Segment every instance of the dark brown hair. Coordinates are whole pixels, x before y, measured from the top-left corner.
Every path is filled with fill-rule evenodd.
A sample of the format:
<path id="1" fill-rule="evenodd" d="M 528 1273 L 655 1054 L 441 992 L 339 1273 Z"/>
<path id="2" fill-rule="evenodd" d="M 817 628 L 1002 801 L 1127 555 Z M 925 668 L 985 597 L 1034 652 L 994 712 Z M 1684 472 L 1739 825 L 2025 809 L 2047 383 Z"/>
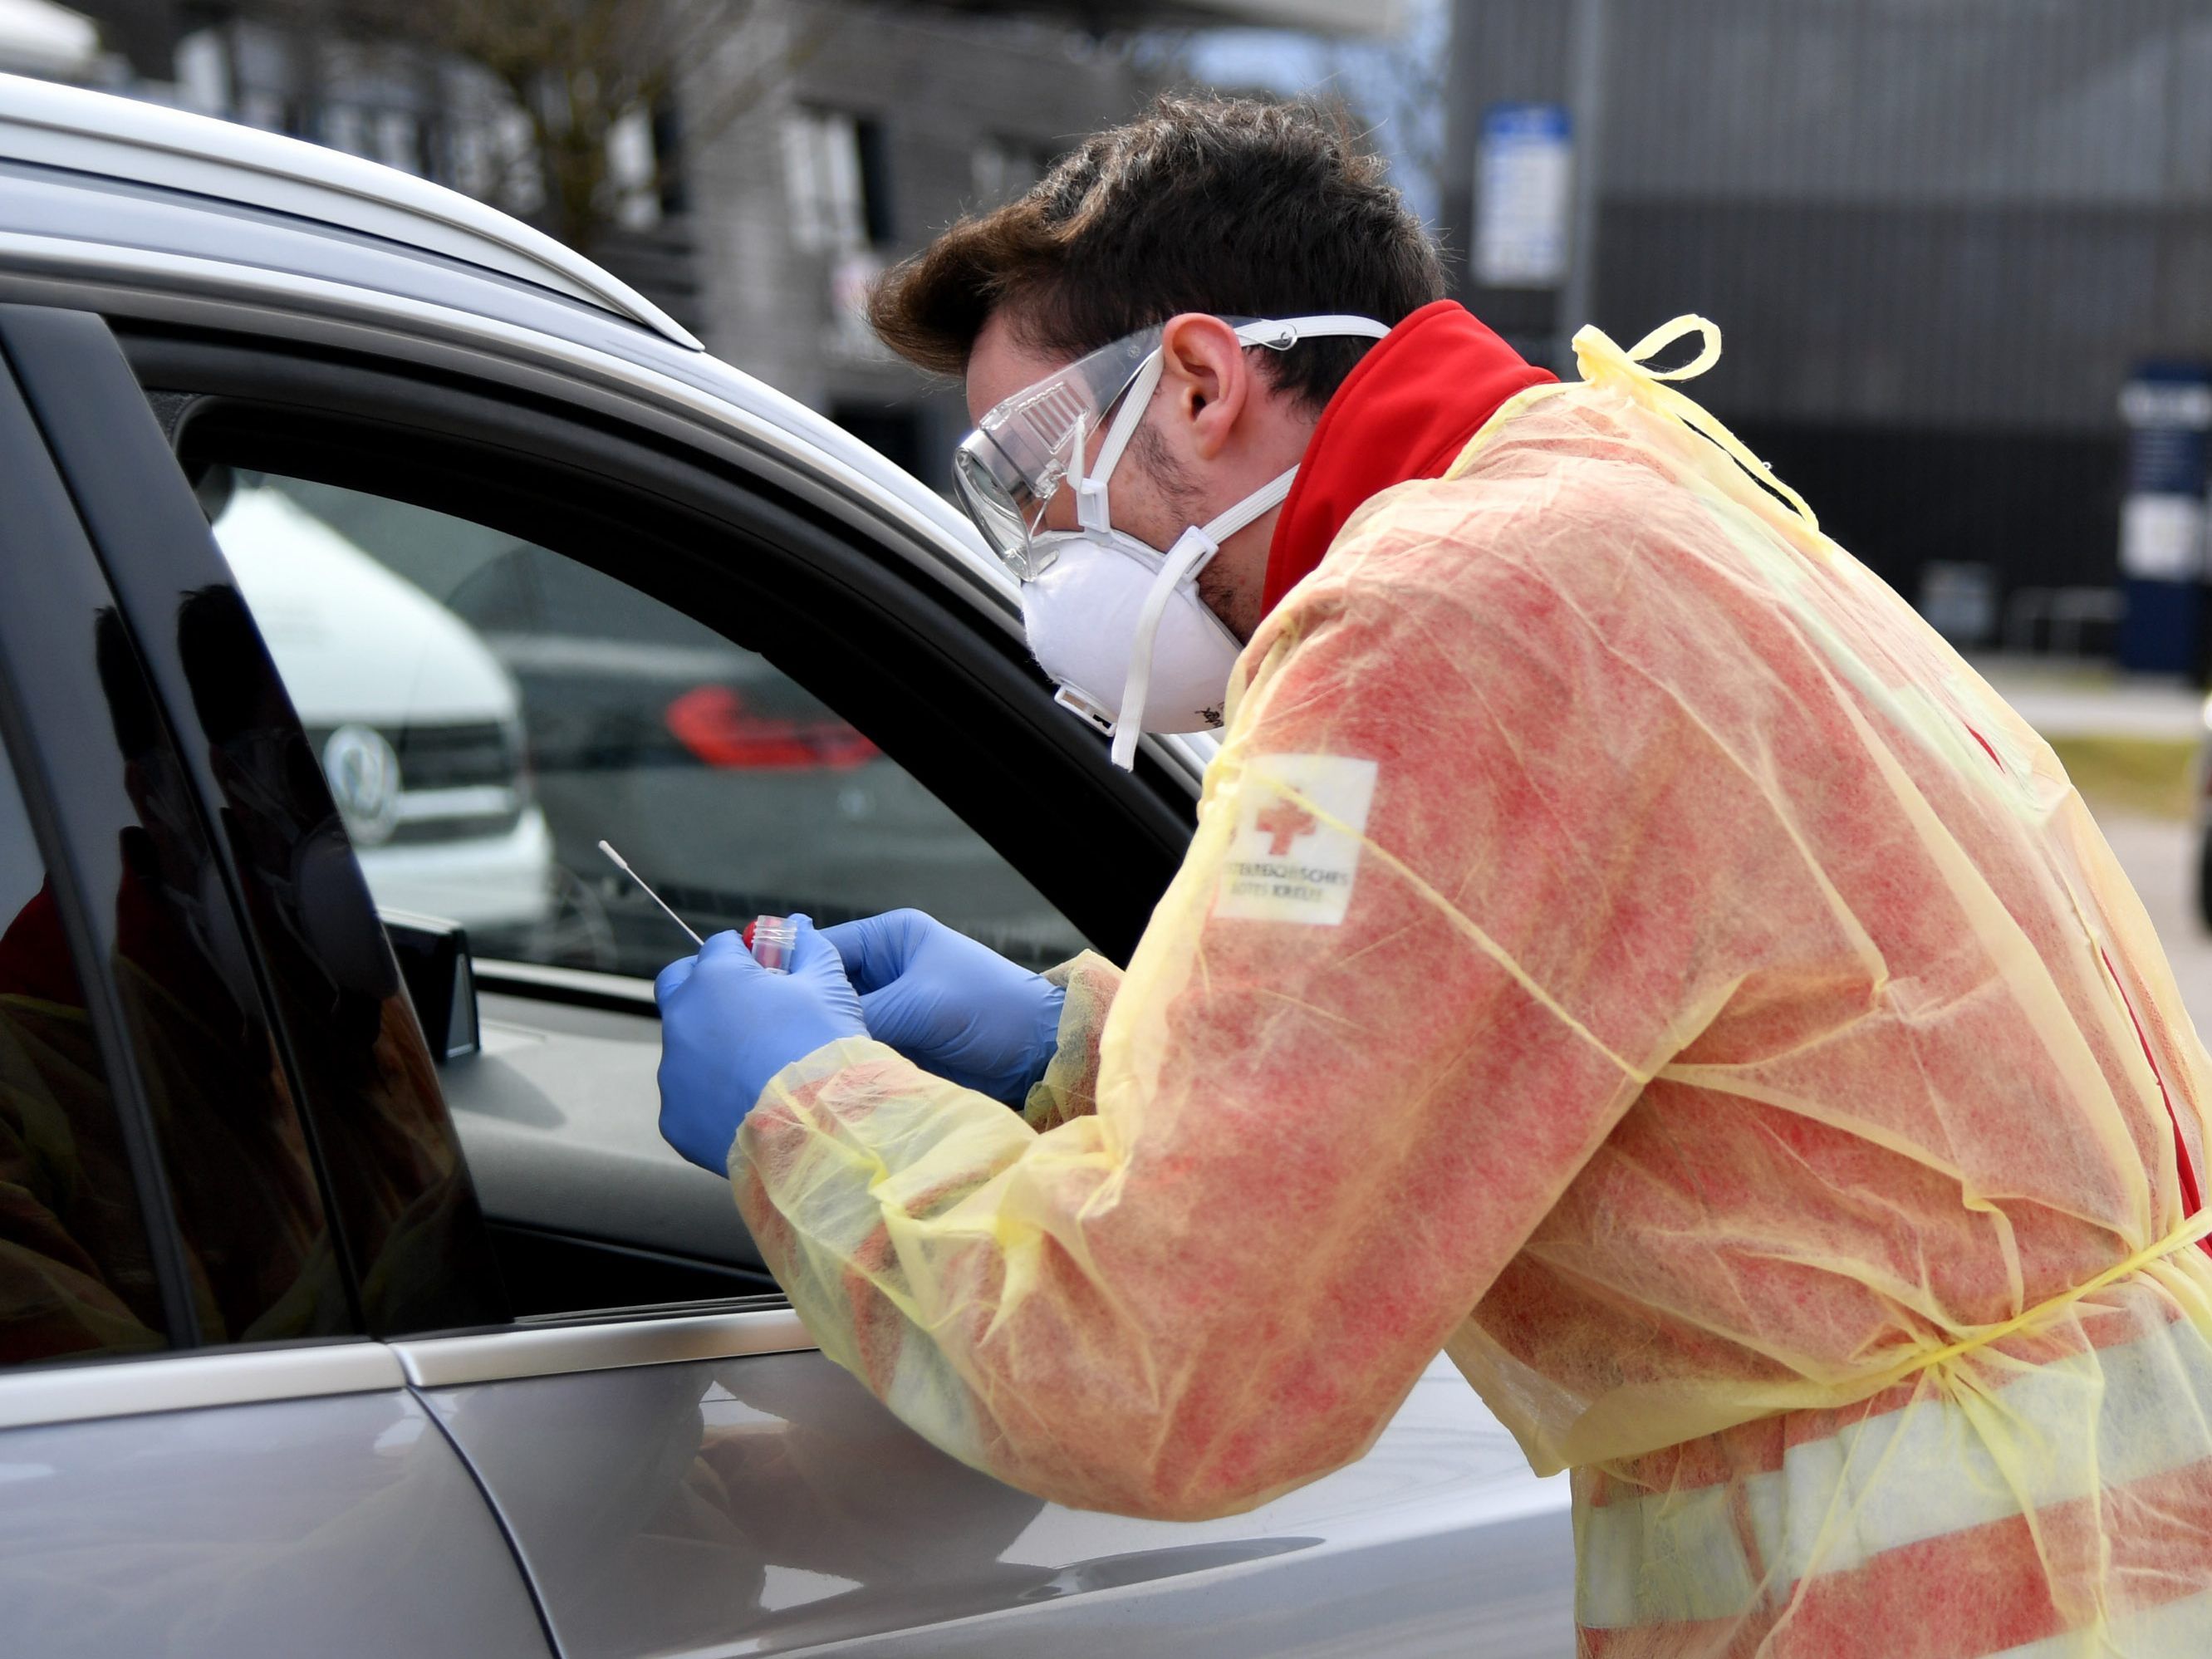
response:
<path id="1" fill-rule="evenodd" d="M 1384 161 L 1360 148 L 1341 109 L 1297 102 L 1164 95 L 1136 120 L 1089 137 L 1021 198 L 986 216 L 963 217 L 928 248 L 887 273 L 870 296 L 870 322 L 893 351 L 932 371 L 959 374 L 987 319 L 1003 307 L 1024 345 L 1073 357 L 1185 311 L 1264 318 L 1348 312 L 1391 325 L 1444 293 L 1437 249 L 1384 176 Z M 1271 359 L 1277 384 L 1316 408 L 1325 403 L 1371 343 L 1358 339 L 1310 342 Z"/>

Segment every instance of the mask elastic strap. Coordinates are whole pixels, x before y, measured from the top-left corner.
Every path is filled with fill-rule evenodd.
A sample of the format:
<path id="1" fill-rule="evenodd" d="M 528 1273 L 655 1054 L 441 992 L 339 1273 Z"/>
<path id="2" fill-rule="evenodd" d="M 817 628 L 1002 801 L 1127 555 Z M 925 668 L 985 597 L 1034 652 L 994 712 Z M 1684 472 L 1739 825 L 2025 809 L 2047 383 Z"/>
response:
<path id="1" fill-rule="evenodd" d="M 1297 473 L 1294 467 L 1201 527 L 1189 528 L 1167 553 L 1142 605 L 1133 635 L 1129 669 L 1113 732 L 1111 763 L 1125 771 L 1132 770 L 1146 702 L 1158 629 L 1171 592 L 1184 580 L 1193 577 L 1218 550 L 1220 542 L 1253 522 L 1285 499 Z"/>
<path id="2" fill-rule="evenodd" d="M 1108 482 L 1142 420 L 1164 369 L 1164 356 L 1156 350 L 1132 380 L 1094 466 L 1076 481 L 1078 523 L 1085 531 L 1104 532 L 1111 527 L 1108 504 Z"/>
<path id="3" fill-rule="evenodd" d="M 1114 729 L 1109 755 L 1113 764 L 1126 771 L 1133 770 L 1137 744 L 1140 737 L 1158 629 L 1170 595 L 1186 577 L 1194 574 L 1218 550 L 1218 544 L 1202 529 L 1194 527 L 1187 531 L 1166 555 L 1142 605 L 1133 634 L 1128 672 Z"/>
<path id="4" fill-rule="evenodd" d="M 1299 471 L 1295 465 L 1200 528 L 1200 533 L 1217 544 L 1243 529 L 1286 499 Z"/>

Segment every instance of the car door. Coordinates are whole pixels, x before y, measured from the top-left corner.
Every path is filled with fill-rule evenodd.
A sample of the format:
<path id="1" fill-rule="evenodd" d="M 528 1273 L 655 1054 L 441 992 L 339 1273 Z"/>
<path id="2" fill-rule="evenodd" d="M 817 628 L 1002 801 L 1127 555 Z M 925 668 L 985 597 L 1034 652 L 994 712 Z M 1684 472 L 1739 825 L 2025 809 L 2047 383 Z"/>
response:
<path id="1" fill-rule="evenodd" d="M 430 1214 L 458 1238 L 474 1200 L 424 1141 L 410 1170 L 359 1161 L 384 1187 L 338 1178 L 312 1154 L 399 1127 L 392 1113 L 363 1122 L 362 1103 L 397 1104 L 407 1081 L 386 997 L 327 994 L 315 1011 L 319 1046 L 265 994 L 272 933 L 290 933 L 295 958 L 325 948 L 301 903 L 342 911 L 344 890 L 312 890 L 332 869 L 296 857 L 313 839 L 267 835 L 288 791 L 250 715 L 282 711 L 281 693 L 218 623 L 237 603 L 124 362 L 98 318 L 0 307 L 0 460 L 9 504 L 0 517 L 0 1583 L 9 1653 L 44 1656 L 127 1651 L 545 1654 L 549 1644 L 527 1582 L 471 1472 L 371 1322 L 454 1303 L 412 1287 Z M 349 1067 L 349 1109 L 322 1116 L 337 1066 Z M 378 964 L 325 962 L 326 993 Z M 204 695 L 170 702 L 166 680 L 185 667 Z M 194 656 L 220 641 L 216 685 Z"/>
<path id="2" fill-rule="evenodd" d="M 1158 776 L 1126 779 L 1060 710 L 1008 638 L 933 574 L 803 512 L 787 494 L 653 432 L 458 377 L 411 379 L 382 364 L 295 359 L 267 343 L 129 337 L 131 356 L 287 678 L 348 690 L 323 702 L 327 769 L 390 752 L 389 801 L 338 789 L 349 828 L 425 825 L 362 849 L 413 849 L 411 864 L 362 857 L 372 890 L 421 894 L 542 818 L 545 902 L 482 923 L 480 1052 L 450 1057 L 440 1073 L 519 1317 L 499 1328 L 388 1328 L 413 1387 L 471 1462 L 529 1568 L 560 1650 L 569 1656 L 796 1650 L 847 1642 L 887 1652 L 1117 1651 L 1203 1626 L 1218 1652 L 1468 1651 L 1466 1613 L 1479 1592 L 1493 1652 L 1551 1651 L 1564 1639 L 1564 1511 L 1455 1376 L 1426 1381 L 1373 1458 L 1254 1515 L 1198 1528 L 1078 1514 L 1018 1494 L 933 1452 L 821 1357 L 768 1281 L 720 1179 L 678 1161 L 654 1132 L 658 1028 L 644 975 L 690 947 L 593 849 L 612 840 L 702 931 L 793 908 L 826 921 L 907 899 L 1040 966 L 1089 943 L 1123 954 L 1179 856 L 1188 809 Z M 414 783 L 407 756 L 460 746 L 422 732 L 483 715 L 419 690 L 482 652 L 507 677 L 527 766 L 505 777 Z M 368 651 L 287 605 L 283 567 L 305 562 L 369 592 L 364 562 L 441 611 L 377 601 L 379 615 L 416 617 Z M 474 818 L 410 799 L 462 787 L 508 792 Z"/>

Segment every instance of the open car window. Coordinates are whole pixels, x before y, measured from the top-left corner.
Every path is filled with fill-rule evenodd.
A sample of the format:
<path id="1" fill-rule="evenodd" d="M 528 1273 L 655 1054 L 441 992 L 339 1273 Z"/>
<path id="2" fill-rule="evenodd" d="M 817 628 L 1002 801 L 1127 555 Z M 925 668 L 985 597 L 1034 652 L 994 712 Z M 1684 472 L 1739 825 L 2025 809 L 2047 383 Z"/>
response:
<path id="1" fill-rule="evenodd" d="M 695 947 L 597 848 L 607 840 L 702 934 L 767 914 L 807 913 L 820 924 L 911 904 L 1031 967 L 1130 950 L 1188 841 L 1188 778 L 1146 755 L 1132 775 L 1051 701 L 997 594 L 977 586 L 925 526 L 805 472 L 763 471 L 717 429 L 675 429 L 350 361 L 298 358 L 256 341 L 181 339 L 155 331 L 125 344 L 285 690 L 300 758 L 396 940 L 440 1063 L 435 1076 L 514 1313 L 558 1317 L 773 1291 L 723 1176 L 685 1164 L 657 1133 L 659 1029 L 649 976 Z M 451 935 L 425 917 L 464 923 L 476 963 L 472 1000 L 451 967 Z M 475 1003 L 477 1044 L 437 1011 Z"/>
<path id="2" fill-rule="evenodd" d="M 1083 948 L 1078 931 L 957 816 L 826 704 L 758 655 L 602 570 L 491 527 L 357 489 L 216 465 L 200 479 L 202 501 L 324 767 L 379 907 L 461 921 L 477 956 L 647 977 L 691 947 L 663 914 L 597 851 L 606 839 L 703 935 L 771 913 L 806 912 L 822 924 L 910 903 L 1030 965 L 1047 967 Z"/>
<path id="3" fill-rule="evenodd" d="M 657 1132 L 658 1023 L 645 981 L 695 947 L 598 848 L 610 842 L 702 936 L 769 914 L 806 913 L 823 924 L 905 904 L 920 907 L 1016 959 L 1043 969 L 1085 948 L 1083 934 L 970 825 L 829 704 L 765 659 L 616 574 L 625 562 L 594 547 L 591 564 L 508 532 L 367 490 L 216 462 L 196 468 L 199 500 L 322 768 L 374 900 L 388 918 L 459 921 L 477 963 L 480 1052 L 449 1057 L 440 1075 L 512 1307 L 526 1316 L 684 1303 L 773 1290 L 721 1178 L 683 1163 Z"/>

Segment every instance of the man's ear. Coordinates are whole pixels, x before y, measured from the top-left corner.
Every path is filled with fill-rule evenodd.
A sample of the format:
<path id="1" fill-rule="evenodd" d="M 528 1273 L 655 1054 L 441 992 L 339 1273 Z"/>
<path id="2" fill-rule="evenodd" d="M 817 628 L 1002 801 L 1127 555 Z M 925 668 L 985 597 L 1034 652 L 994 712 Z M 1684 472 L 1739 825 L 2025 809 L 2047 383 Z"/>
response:
<path id="1" fill-rule="evenodd" d="M 1157 400 L 1171 423 L 1185 428 L 1188 452 L 1197 460 L 1213 460 L 1228 445 L 1255 392 L 1253 373 L 1243 343 L 1231 325 L 1207 313 L 1188 313 L 1170 319 L 1162 333 L 1163 372 Z"/>

